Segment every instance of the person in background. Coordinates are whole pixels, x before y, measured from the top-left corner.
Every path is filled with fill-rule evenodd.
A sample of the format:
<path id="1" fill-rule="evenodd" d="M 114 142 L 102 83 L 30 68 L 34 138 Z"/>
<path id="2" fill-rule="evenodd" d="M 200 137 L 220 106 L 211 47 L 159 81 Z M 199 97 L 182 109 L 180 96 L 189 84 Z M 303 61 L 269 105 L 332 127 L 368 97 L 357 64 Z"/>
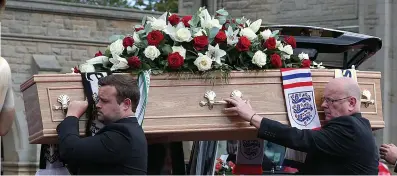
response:
<path id="1" fill-rule="evenodd" d="M 393 144 L 382 144 L 379 149 L 380 153 L 381 160 L 382 159 L 383 159 L 388 163 L 392 165 L 394 165 L 394 172 L 397 172 L 397 147 Z"/>
<path id="2" fill-rule="evenodd" d="M 87 101 L 72 101 L 69 106 L 66 117 L 57 128 L 59 144 L 60 159 L 66 164 L 70 164 L 77 168 L 77 175 L 103 175 L 147 175 L 147 159 L 148 155 L 147 148 L 147 141 L 143 130 L 134 114 L 140 98 L 140 94 L 137 83 L 131 75 L 124 75 L 114 74 L 102 78 L 98 82 L 99 86 L 98 96 L 99 100 L 96 105 L 98 113 L 98 119 L 106 125 L 94 136 L 80 138 L 79 133 L 79 119 L 85 112 L 88 106 Z"/>
<path id="3" fill-rule="evenodd" d="M 225 112 L 232 113 L 236 113 L 242 118 L 258 129 L 258 137 L 289 148 L 307 153 L 306 159 L 303 167 L 299 169 L 299 174 L 322 175 L 322 174 L 339 175 L 339 174 L 348 175 L 358 174 L 361 175 L 377 175 L 378 171 L 379 153 L 373 137 L 371 127 L 368 119 L 362 117 L 360 112 L 361 98 L 360 89 L 356 81 L 350 78 L 337 78 L 330 81 L 325 88 L 322 106 L 324 110 L 326 123 L 320 130 L 314 130 L 306 129 L 302 130 L 285 125 L 273 120 L 262 117 L 256 114 L 254 110 L 250 107 L 249 101 L 244 101 L 238 97 L 229 98 L 225 100 L 234 106 L 225 109 Z"/>
<path id="4" fill-rule="evenodd" d="M 2 57 L 0 57 L 0 136 L 5 136 L 9 131 L 10 130 L 15 118 L 15 109 L 14 96 L 12 84 L 11 71 L 10 67 L 7 61 Z M 0 1 L 0 6 L 4 8 L 5 1 Z"/>

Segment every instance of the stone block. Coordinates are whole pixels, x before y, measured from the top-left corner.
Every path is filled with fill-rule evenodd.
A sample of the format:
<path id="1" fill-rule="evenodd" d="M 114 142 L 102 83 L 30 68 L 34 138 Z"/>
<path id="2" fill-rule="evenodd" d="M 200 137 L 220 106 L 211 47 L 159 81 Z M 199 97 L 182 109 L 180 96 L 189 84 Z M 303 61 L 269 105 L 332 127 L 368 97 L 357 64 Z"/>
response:
<path id="1" fill-rule="evenodd" d="M 40 71 L 50 71 L 57 72 L 61 71 L 62 67 L 60 65 L 58 61 L 54 55 L 33 55 L 32 69 L 33 73 L 33 74 L 37 74 Z"/>

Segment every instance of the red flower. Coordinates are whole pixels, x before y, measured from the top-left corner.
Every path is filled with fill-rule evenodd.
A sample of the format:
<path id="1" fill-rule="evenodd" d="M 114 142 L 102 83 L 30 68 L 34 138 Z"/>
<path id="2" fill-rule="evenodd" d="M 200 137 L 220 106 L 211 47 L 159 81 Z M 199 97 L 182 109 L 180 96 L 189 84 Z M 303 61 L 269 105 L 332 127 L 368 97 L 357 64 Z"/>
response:
<path id="1" fill-rule="evenodd" d="M 203 35 L 201 36 L 194 37 L 194 48 L 199 51 L 205 49 L 209 43 L 208 38 L 208 37 Z"/>
<path id="2" fill-rule="evenodd" d="M 170 53 L 168 56 L 167 61 L 168 59 L 168 66 L 173 69 L 177 69 L 181 67 L 184 63 L 184 58 L 178 53 L 180 52 L 173 52 L 175 53 Z"/>
<path id="3" fill-rule="evenodd" d="M 168 18 L 169 21 L 171 25 L 175 26 L 176 25 L 180 22 L 180 20 L 179 16 L 178 16 L 175 14 L 174 14 L 169 17 Z"/>
<path id="4" fill-rule="evenodd" d="M 239 39 L 239 40 L 236 46 L 236 49 L 241 52 L 244 51 L 248 51 L 250 46 L 251 46 L 251 42 L 250 41 L 247 37 L 243 36 L 242 35 Z"/>
<path id="5" fill-rule="evenodd" d="M 183 22 L 185 27 L 190 27 L 189 21 L 192 19 L 192 16 L 184 16 L 181 21 Z"/>
<path id="6" fill-rule="evenodd" d="M 268 49 L 271 50 L 276 48 L 276 39 L 273 37 L 268 38 L 263 44 L 263 47 Z"/>
<path id="7" fill-rule="evenodd" d="M 134 43 L 134 39 L 131 37 L 125 37 L 123 40 L 123 45 L 126 49 L 128 46 L 132 47 Z"/>
<path id="8" fill-rule="evenodd" d="M 304 59 L 303 61 L 302 59 L 301 67 L 304 68 L 310 68 L 311 62 L 309 59 Z"/>
<path id="9" fill-rule="evenodd" d="M 73 69 L 73 73 L 80 73 L 80 71 L 76 65 Z"/>
<path id="10" fill-rule="evenodd" d="M 285 36 L 284 38 L 284 42 L 290 45 L 291 45 L 292 48 L 296 48 L 297 46 L 295 38 L 292 36 Z"/>
<path id="11" fill-rule="evenodd" d="M 138 27 L 140 28 L 135 28 L 136 33 L 137 32 L 144 29 L 144 27 Z"/>
<path id="12" fill-rule="evenodd" d="M 101 56 L 104 55 L 100 52 L 102 51 L 98 51 L 95 55 L 95 57 Z"/>
<path id="13" fill-rule="evenodd" d="M 127 61 L 129 66 L 133 68 L 140 68 L 142 63 L 141 64 L 141 60 L 136 56 L 134 56 L 130 57 Z"/>
<path id="14" fill-rule="evenodd" d="M 224 31 L 220 30 L 215 37 L 215 42 L 217 43 L 221 43 L 226 41 L 227 37 Z"/>
<path id="15" fill-rule="evenodd" d="M 231 161 L 228 162 L 229 167 L 231 167 L 233 169 L 235 166 L 235 164 Z"/>
<path id="16" fill-rule="evenodd" d="M 275 54 L 271 55 L 270 63 L 275 67 L 277 68 L 281 68 L 282 67 L 282 63 L 281 58 L 278 54 Z"/>
<path id="17" fill-rule="evenodd" d="M 222 167 L 222 165 L 220 163 L 216 163 L 216 167 L 215 168 L 216 172 L 220 172 L 219 171 Z"/>
<path id="18" fill-rule="evenodd" d="M 223 24 L 221 30 L 223 31 L 227 30 L 226 25 L 227 24 Z"/>
<path id="19" fill-rule="evenodd" d="M 155 30 L 150 32 L 149 32 L 147 36 L 147 40 L 149 45 L 151 45 L 158 46 L 164 38 L 164 36 L 161 31 L 157 30 Z"/>

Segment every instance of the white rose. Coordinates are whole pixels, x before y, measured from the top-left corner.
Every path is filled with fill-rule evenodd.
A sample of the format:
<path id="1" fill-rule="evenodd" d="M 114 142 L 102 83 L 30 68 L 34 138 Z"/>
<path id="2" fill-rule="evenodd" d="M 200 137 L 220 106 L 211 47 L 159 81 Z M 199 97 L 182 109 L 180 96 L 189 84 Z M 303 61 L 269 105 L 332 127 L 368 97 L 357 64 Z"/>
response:
<path id="1" fill-rule="evenodd" d="M 118 39 L 109 46 L 109 51 L 110 49 L 111 54 L 120 55 L 121 55 L 124 49 L 123 42 L 123 40 L 122 39 Z"/>
<path id="2" fill-rule="evenodd" d="M 211 69 L 212 63 L 212 59 L 206 55 L 204 55 L 200 53 L 199 52 L 199 56 L 194 62 L 194 63 L 198 68 L 199 71 L 205 71 Z"/>
<path id="3" fill-rule="evenodd" d="M 282 53 L 283 58 L 288 59 L 290 59 L 290 57 L 293 53 L 293 47 L 292 49 L 291 45 L 287 45 L 283 47 L 282 45 L 281 45 L 277 48 L 281 51 L 285 53 Z"/>
<path id="4" fill-rule="evenodd" d="M 172 49 L 173 52 L 179 52 L 179 53 L 185 60 L 186 53 L 186 49 L 181 46 L 173 46 Z"/>
<path id="5" fill-rule="evenodd" d="M 152 60 L 156 59 L 161 53 L 160 52 L 155 46 L 148 46 L 144 51 L 144 55 L 148 58 Z"/>
<path id="6" fill-rule="evenodd" d="M 253 30 L 249 28 L 245 28 L 240 31 L 240 36 L 244 36 L 248 38 L 251 42 L 253 40 L 258 36 L 252 31 Z"/>
<path id="7" fill-rule="evenodd" d="M 127 51 L 129 54 L 136 51 L 137 48 L 134 44 L 131 48 L 130 46 L 127 47 Z"/>
<path id="8" fill-rule="evenodd" d="M 272 33 L 269 29 L 267 29 L 265 30 L 260 33 L 264 40 L 267 40 L 269 37 L 270 39 L 270 37 Z"/>
<path id="9" fill-rule="evenodd" d="M 260 51 L 257 51 L 254 55 L 252 59 L 252 63 L 260 67 L 264 66 L 265 65 L 266 65 L 267 58 L 266 54 L 259 50 Z"/>
<path id="10" fill-rule="evenodd" d="M 81 72 L 86 73 L 91 72 L 95 72 L 95 68 L 92 64 L 86 63 L 82 64 L 79 66 L 80 73 Z"/>
<path id="11" fill-rule="evenodd" d="M 161 19 L 156 19 L 151 22 L 151 26 L 152 30 L 160 30 L 160 31 L 164 30 L 167 26 L 166 21 L 165 21 Z"/>
<path id="12" fill-rule="evenodd" d="M 308 54 L 302 52 L 302 53 L 298 55 L 298 57 L 301 61 L 305 59 L 309 59 L 309 58 Z"/>
<path id="13" fill-rule="evenodd" d="M 185 28 L 183 28 L 179 29 L 176 33 L 176 35 L 175 39 L 179 42 L 185 42 L 190 41 L 191 37 L 191 33 L 189 29 Z"/>

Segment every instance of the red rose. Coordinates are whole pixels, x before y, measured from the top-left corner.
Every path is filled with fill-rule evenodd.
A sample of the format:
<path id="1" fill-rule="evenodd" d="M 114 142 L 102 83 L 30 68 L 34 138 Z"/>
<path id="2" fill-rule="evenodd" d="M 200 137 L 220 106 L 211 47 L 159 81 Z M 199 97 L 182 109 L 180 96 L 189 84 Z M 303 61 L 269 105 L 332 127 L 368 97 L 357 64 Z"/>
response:
<path id="1" fill-rule="evenodd" d="M 275 54 L 271 55 L 270 63 L 275 67 L 277 68 L 281 68 L 282 67 L 282 63 L 281 58 L 278 54 Z"/>
<path id="2" fill-rule="evenodd" d="M 296 48 L 297 46 L 295 38 L 292 36 L 288 36 L 284 37 L 284 42 L 290 45 L 291 45 L 292 48 Z"/>
<path id="3" fill-rule="evenodd" d="M 98 51 L 95 55 L 95 57 L 101 56 L 104 55 L 100 52 L 102 51 Z"/>
<path id="4" fill-rule="evenodd" d="M 173 52 L 175 53 L 170 53 L 168 56 L 167 61 L 168 59 L 168 66 L 173 69 L 177 69 L 181 67 L 184 63 L 184 58 L 178 53 L 180 52 Z"/>
<path id="5" fill-rule="evenodd" d="M 174 14 L 169 17 L 168 18 L 169 21 L 171 25 L 175 26 L 176 25 L 179 23 L 180 19 L 176 14 Z"/>
<path id="6" fill-rule="evenodd" d="M 215 37 L 215 42 L 217 43 L 221 43 L 226 41 L 227 37 L 224 31 L 220 30 Z"/>
<path id="7" fill-rule="evenodd" d="M 199 51 L 205 49 L 205 47 L 209 44 L 208 37 L 203 35 L 201 36 L 194 37 L 194 48 Z"/>
<path id="8" fill-rule="evenodd" d="M 133 68 L 140 68 L 142 63 L 141 64 L 141 60 L 136 56 L 134 56 L 130 57 L 127 61 L 129 66 Z"/>
<path id="9" fill-rule="evenodd" d="M 155 30 L 150 32 L 149 32 L 147 36 L 147 40 L 149 45 L 151 45 L 158 46 L 164 38 L 164 36 L 161 31 L 157 30 Z"/>
<path id="10" fill-rule="evenodd" d="M 251 46 L 251 42 L 250 41 L 247 37 L 243 36 L 242 35 L 239 39 L 239 40 L 236 46 L 236 49 L 241 52 L 244 51 L 248 51 L 250 46 Z"/>
<path id="11" fill-rule="evenodd" d="M 128 46 L 132 47 L 134 43 L 134 39 L 131 37 L 125 37 L 123 40 L 123 45 L 126 49 Z"/>
<path id="12" fill-rule="evenodd" d="M 301 66 L 303 68 L 310 68 L 311 62 L 309 59 L 304 59 L 303 61 L 302 59 Z"/>
<path id="13" fill-rule="evenodd" d="M 190 27 L 189 21 L 192 19 L 192 16 L 184 16 L 181 21 L 183 22 L 185 27 Z"/>
<path id="14" fill-rule="evenodd" d="M 136 33 L 137 32 L 144 29 L 144 27 L 138 27 L 140 28 L 135 28 Z"/>
<path id="15" fill-rule="evenodd" d="M 80 71 L 76 65 L 73 69 L 73 73 L 80 73 Z"/>
<path id="16" fill-rule="evenodd" d="M 276 39 L 273 37 L 268 38 L 263 44 L 263 47 L 268 49 L 271 50 L 276 48 Z"/>

